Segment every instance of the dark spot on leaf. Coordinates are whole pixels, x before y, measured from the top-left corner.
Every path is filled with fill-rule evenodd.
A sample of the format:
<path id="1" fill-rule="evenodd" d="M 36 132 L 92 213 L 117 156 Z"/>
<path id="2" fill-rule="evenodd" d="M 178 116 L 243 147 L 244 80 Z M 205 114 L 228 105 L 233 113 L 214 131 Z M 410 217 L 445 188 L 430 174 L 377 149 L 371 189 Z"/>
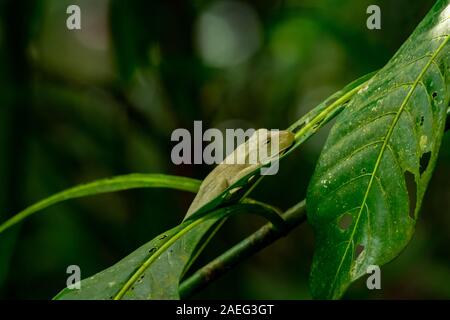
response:
<path id="1" fill-rule="evenodd" d="M 365 248 L 363 245 L 359 244 L 356 246 L 355 253 L 355 261 L 359 256 L 364 250 Z"/>
<path id="2" fill-rule="evenodd" d="M 405 175 L 405 183 L 406 185 L 409 198 L 409 216 L 413 219 L 415 219 L 415 213 L 417 197 L 417 189 L 414 174 L 406 170 Z"/>
<path id="3" fill-rule="evenodd" d="M 429 164 L 429 162 L 431 158 L 431 152 L 427 152 L 427 153 L 422 154 L 420 161 L 420 173 L 421 175 L 426 171 Z"/>
<path id="4" fill-rule="evenodd" d="M 129 289 L 134 290 L 136 288 L 133 286 Z"/>
<path id="5" fill-rule="evenodd" d="M 347 230 L 350 226 L 352 223 L 353 219 L 352 215 L 348 214 L 345 214 L 341 216 L 338 223 L 339 227 L 343 230 Z"/>
<path id="6" fill-rule="evenodd" d="M 361 173 L 364 174 L 368 171 L 366 170 L 368 169 L 364 168 L 362 170 L 361 168 Z"/>
<path id="7" fill-rule="evenodd" d="M 438 95 L 437 92 L 434 91 L 432 94 L 432 97 L 434 100 L 437 96 Z"/>
<path id="8" fill-rule="evenodd" d="M 419 125 L 422 126 L 423 126 L 424 122 L 425 119 L 423 115 L 420 117 Z"/>
<path id="9" fill-rule="evenodd" d="M 168 237 L 167 235 L 163 235 L 158 239 L 161 240 L 162 240 Z"/>
<path id="10" fill-rule="evenodd" d="M 150 253 L 150 254 L 155 252 L 157 249 L 156 247 L 152 247 L 154 248 L 149 249 L 148 253 Z"/>
<path id="11" fill-rule="evenodd" d="M 113 296 L 110 296 L 109 299 L 112 300 L 113 300 Z"/>

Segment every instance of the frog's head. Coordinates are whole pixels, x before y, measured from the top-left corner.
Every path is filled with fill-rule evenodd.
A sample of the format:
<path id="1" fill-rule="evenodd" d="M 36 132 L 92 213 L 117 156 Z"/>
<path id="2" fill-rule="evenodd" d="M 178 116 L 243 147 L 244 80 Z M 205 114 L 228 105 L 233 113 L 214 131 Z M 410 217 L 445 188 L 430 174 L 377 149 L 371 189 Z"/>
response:
<path id="1" fill-rule="evenodd" d="M 277 156 L 293 144 L 295 136 L 292 132 L 275 130 L 259 129 L 253 135 L 251 139 L 254 143 L 250 143 L 250 154 L 254 153 L 258 153 L 258 162 L 263 163 L 272 158 Z"/>
<path id="2" fill-rule="evenodd" d="M 266 143 L 271 146 L 272 146 L 272 144 L 276 143 L 278 144 L 278 148 L 269 148 L 274 150 L 278 149 L 278 153 L 282 152 L 288 148 L 293 144 L 295 140 L 295 136 L 292 132 L 288 131 L 270 130 L 269 133 L 269 141 Z"/>

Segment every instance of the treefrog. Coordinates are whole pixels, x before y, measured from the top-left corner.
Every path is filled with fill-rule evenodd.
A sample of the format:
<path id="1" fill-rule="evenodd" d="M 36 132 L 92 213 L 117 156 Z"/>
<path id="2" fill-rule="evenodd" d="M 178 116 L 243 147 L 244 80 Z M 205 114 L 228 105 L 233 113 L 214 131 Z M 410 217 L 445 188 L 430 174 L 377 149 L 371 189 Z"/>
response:
<path id="1" fill-rule="evenodd" d="M 216 168 L 211 171 L 201 184 L 198 192 L 187 212 L 186 219 L 202 207 L 214 199 L 229 187 L 242 178 L 256 169 L 276 158 L 292 145 L 295 140 L 295 135 L 289 131 L 284 131 L 261 129 L 257 129 L 248 140 L 240 145 L 221 162 Z M 261 152 L 261 148 L 265 148 L 265 152 Z M 278 147 L 272 145 L 278 142 Z"/>

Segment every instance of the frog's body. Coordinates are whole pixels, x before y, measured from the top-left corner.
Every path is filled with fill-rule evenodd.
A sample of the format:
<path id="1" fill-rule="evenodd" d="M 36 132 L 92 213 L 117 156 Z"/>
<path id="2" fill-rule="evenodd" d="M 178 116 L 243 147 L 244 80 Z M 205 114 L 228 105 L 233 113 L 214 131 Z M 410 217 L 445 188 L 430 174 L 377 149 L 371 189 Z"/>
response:
<path id="1" fill-rule="evenodd" d="M 288 131 L 270 131 L 266 129 L 259 129 L 250 137 L 248 141 L 240 145 L 229 155 L 213 170 L 208 175 L 202 183 L 196 196 L 188 210 L 186 218 L 194 213 L 203 206 L 215 198 L 230 186 L 260 166 L 267 163 L 272 159 L 278 156 L 294 142 L 294 134 Z M 262 154 L 258 151 L 261 147 L 265 147 L 267 151 Z M 271 143 L 278 143 L 278 148 L 273 149 Z"/>

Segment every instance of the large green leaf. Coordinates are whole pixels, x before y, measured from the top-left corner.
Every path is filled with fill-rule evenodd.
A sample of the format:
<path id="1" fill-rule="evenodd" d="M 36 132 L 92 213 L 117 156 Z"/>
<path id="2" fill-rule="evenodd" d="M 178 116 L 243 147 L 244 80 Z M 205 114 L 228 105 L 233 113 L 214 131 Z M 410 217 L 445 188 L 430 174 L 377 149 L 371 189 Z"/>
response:
<path id="1" fill-rule="evenodd" d="M 382 265 L 396 257 L 408 243 L 413 233 L 419 209 L 436 161 L 445 123 L 449 96 L 448 88 L 449 54 L 450 8 L 448 0 L 440 0 L 436 4 L 389 63 L 382 69 L 363 87 L 339 116 L 325 146 L 310 184 L 307 197 L 308 219 L 314 228 L 316 236 L 316 248 L 311 272 L 310 283 L 313 296 L 319 298 L 340 298 L 350 283 L 365 274 L 369 265 Z"/>
<path id="2" fill-rule="evenodd" d="M 55 299 L 137 299 L 179 299 L 178 282 L 190 258 L 190 254 L 198 244 L 195 237 L 186 237 L 209 220 L 216 221 L 240 212 L 260 215 L 272 221 L 276 221 L 282 218 L 278 214 L 266 206 L 255 204 L 239 204 L 230 207 L 219 209 L 196 220 L 189 220 L 158 236 L 129 255 L 111 267 L 91 277 L 80 282 L 80 289 L 64 289 L 57 295 Z"/>

